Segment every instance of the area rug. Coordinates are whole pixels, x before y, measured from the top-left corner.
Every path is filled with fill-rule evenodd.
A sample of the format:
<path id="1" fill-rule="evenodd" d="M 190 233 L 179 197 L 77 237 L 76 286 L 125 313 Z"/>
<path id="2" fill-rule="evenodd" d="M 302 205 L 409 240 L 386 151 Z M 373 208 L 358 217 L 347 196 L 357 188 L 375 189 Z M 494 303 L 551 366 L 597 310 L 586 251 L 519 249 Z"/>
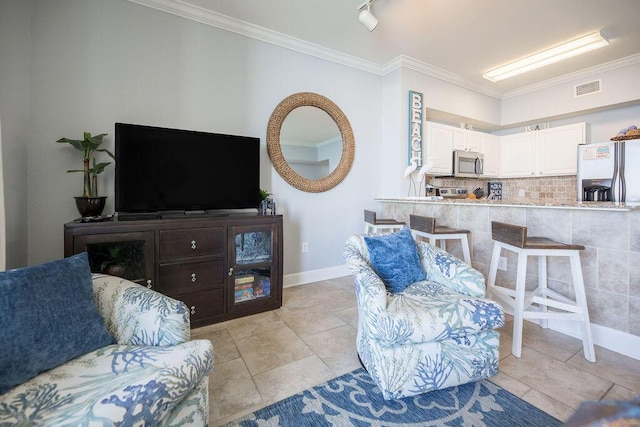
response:
<path id="1" fill-rule="evenodd" d="M 385 401 L 365 370 L 362 368 L 285 399 L 232 422 L 225 426 L 295 427 L 308 426 L 403 426 L 463 426 L 467 427 L 520 426 L 542 427 L 561 425 L 560 421 L 494 384 L 485 380 L 398 400 Z"/>

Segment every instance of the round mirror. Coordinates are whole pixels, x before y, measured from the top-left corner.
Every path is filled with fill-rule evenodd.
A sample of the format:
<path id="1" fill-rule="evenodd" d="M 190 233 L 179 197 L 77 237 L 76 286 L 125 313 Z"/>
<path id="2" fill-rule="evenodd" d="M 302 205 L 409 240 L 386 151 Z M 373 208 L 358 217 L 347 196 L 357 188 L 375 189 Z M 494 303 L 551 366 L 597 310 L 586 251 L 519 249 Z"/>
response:
<path id="1" fill-rule="evenodd" d="M 275 109 L 270 118 L 267 131 L 267 147 L 270 158 L 277 172 L 291 185 L 303 191 L 312 192 L 328 191 L 344 179 L 351 167 L 354 155 L 354 141 L 352 129 L 344 113 L 330 100 L 318 94 L 305 92 L 292 95 L 284 99 Z"/>

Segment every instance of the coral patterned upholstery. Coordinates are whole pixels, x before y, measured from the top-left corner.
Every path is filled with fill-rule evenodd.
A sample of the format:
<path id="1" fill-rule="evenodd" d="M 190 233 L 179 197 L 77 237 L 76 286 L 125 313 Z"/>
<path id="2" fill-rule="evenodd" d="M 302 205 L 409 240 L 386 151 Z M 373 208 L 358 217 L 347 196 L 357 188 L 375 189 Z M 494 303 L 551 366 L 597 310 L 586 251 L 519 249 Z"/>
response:
<path id="1" fill-rule="evenodd" d="M 385 399 L 395 399 L 491 377 L 498 373 L 499 334 L 496 330 L 504 325 L 503 307 L 493 301 L 485 298 L 484 276 L 470 266 L 437 247 L 423 242 L 417 243 L 418 252 L 427 280 L 412 283 L 402 292 L 393 294 L 389 292 L 371 264 L 363 235 L 349 237 L 344 252 L 345 259 L 354 277 L 358 308 L 357 350 L 364 366 L 380 389 Z"/>
<path id="2" fill-rule="evenodd" d="M 101 275 L 93 278 L 94 299 L 110 333 L 118 343 L 85 354 L 51 370 L 44 372 L 0 396 L 0 425 L 89 425 L 104 426 L 121 425 L 204 426 L 208 424 L 208 375 L 213 365 L 213 348 L 208 340 L 190 340 L 189 313 L 183 303 L 121 278 Z"/>

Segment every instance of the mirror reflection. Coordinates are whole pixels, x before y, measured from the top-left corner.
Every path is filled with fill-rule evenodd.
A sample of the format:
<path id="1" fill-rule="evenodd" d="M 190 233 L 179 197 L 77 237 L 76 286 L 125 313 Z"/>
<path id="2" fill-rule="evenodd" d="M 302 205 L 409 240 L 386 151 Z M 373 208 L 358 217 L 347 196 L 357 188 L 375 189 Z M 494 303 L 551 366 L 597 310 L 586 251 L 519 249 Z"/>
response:
<path id="1" fill-rule="evenodd" d="M 340 130 L 332 117 L 322 109 L 311 106 L 302 106 L 294 109 L 288 114 L 282 125 L 280 133 L 280 144 L 283 155 L 290 167 L 299 175 L 311 180 L 326 178 L 338 165 L 341 159 L 343 146 Z"/>

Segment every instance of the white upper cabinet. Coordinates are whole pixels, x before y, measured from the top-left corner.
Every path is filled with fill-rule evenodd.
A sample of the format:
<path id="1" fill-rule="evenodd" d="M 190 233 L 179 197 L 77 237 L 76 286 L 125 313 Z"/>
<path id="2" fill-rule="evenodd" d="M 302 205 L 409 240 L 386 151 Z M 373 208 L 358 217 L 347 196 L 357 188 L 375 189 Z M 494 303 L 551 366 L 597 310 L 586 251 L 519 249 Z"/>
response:
<path id="1" fill-rule="evenodd" d="M 500 177 L 529 177 L 535 175 L 536 165 L 536 135 L 532 132 L 515 134 L 500 137 Z"/>
<path id="2" fill-rule="evenodd" d="M 578 123 L 570 125 L 504 136 L 500 140 L 500 161 L 502 177 L 519 177 L 573 175 L 577 174 L 577 145 L 585 143 L 586 123 Z"/>
<path id="3" fill-rule="evenodd" d="M 481 133 L 479 132 L 470 131 L 466 129 L 458 128 L 453 127 L 454 136 L 453 147 L 454 150 L 458 150 L 476 152 L 481 152 L 481 139 L 480 137 Z"/>
<path id="4" fill-rule="evenodd" d="M 573 175 L 577 174 L 577 145 L 586 143 L 585 139 L 586 127 L 585 123 L 580 123 L 572 125 L 564 126 L 554 128 L 546 129 L 540 132 L 537 139 L 538 161 L 538 175 Z"/>
<path id="5" fill-rule="evenodd" d="M 481 133 L 477 133 L 480 134 L 481 148 L 480 152 L 484 154 L 484 167 L 483 176 L 490 178 L 499 177 L 500 173 L 500 138 L 496 135 Z"/>
<path id="6" fill-rule="evenodd" d="M 488 178 L 502 177 L 507 178 L 541 176 L 575 175 L 577 171 L 577 146 L 586 142 L 586 123 L 580 123 L 535 131 L 499 136 L 481 132 L 471 131 L 453 126 L 426 121 L 426 150 L 425 162 L 430 158 L 435 163 L 430 173 L 437 175 L 451 175 L 453 171 L 453 150 L 460 150 L 484 153 L 484 176 Z"/>
<path id="7" fill-rule="evenodd" d="M 454 127 L 432 122 L 426 122 L 426 156 L 423 161 L 433 160 L 433 166 L 429 174 L 451 175 L 453 171 L 453 155 Z"/>

